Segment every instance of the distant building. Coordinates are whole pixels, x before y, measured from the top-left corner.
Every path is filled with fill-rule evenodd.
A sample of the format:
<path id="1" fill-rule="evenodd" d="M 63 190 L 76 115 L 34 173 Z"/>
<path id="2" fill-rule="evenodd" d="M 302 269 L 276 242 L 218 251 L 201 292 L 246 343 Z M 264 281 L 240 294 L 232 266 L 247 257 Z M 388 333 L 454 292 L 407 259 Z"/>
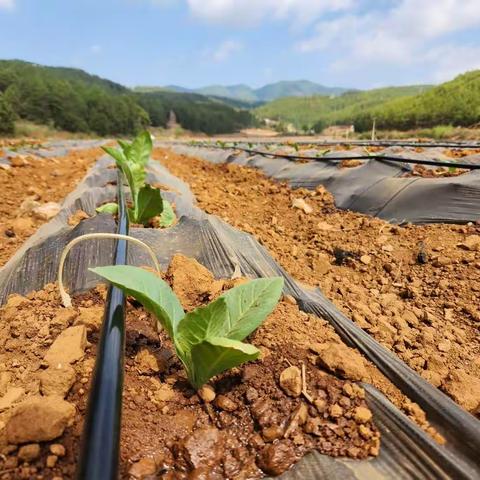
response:
<path id="1" fill-rule="evenodd" d="M 345 138 L 349 138 L 349 136 L 355 132 L 354 125 L 352 124 L 350 125 L 334 125 L 330 126 L 323 130 L 322 135 L 330 136 L 335 138 L 340 137 Z"/>

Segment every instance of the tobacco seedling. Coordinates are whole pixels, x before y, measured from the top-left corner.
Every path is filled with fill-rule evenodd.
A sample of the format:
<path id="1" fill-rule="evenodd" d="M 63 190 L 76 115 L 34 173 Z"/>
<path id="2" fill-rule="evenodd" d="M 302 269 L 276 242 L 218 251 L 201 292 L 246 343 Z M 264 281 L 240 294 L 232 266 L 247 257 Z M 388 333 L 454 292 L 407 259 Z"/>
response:
<path id="1" fill-rule="evenodd" d="M 231 289 L 209 304 L 185 313 L 177 297 L 168 284 L 153 273 L 134 266 L 109 266 L 90 269 L 122 290 L 126 294 L 132 296 L 154 315 L 171 339 L 177 354 L 184 366 L 190 383 L 194 388 L 198 389 L 214 376 L 248 361 L 255 360 L 259 355 L 259 351 L 255 346 L 242 342 L 248 335 L 258 328 L 278 303 L 283 287 L 283 278 L 279 277 L 254 280 Z"/>
<path id="2" fill-rule="evenodd" d="M 147 130 L 140 134 L 130 143 L 119 140 L 118 143 L 121 148 L 102 147 L 104 151 L 114 158 L 118 168 L 122 171 L 126 178 L 130 189 L 133 206 L 128 210 L 130 221 L 137 224 L 148 224 L 153 217 L 160 216 L 160 226 L 166 227 L 172 224 L 176 220 L 170 203 L 162 199 L 160 189 L 153 187 L 145 183 L 146 177 L 146 172 L 145 168 L 150 158 L 151 152 L 153 147 L 151 135 Z M 96 210 L 101 213 L 110 213 L 115 214 L 119 208 L 116 203 L 107 203 Z"/>

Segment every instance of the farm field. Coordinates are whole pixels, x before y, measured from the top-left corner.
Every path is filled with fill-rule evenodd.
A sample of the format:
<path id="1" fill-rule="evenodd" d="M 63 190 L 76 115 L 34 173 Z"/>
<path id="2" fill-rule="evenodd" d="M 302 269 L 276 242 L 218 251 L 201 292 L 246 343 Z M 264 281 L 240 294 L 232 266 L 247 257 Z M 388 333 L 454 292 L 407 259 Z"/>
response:
<path id="1" fill-rule="evenodd" d="M 152 148 L 149 134 L 114 149 L 112 140 L 41 142 L 34 146 L 19 142 L 4 142 L 0 159 L 0 198 L 2 202 L 0 292 L 0 478 L 74 478 L 79 469 L 100 468 L 94 457 L 96 432 L 108 432 L 108 445 L 120 444 L 119 477 L 131 478 L 203 478 L 207 464 L 214 478 L 247 478 L 316 472 L 333 462 L 340 468 L 346 465 L 401 476 L 418 463 L 426 470 L 421 478 L 462 474 L 473 476 L 476 468 L 471 447 L 458 448 L 464 437 L 475 446 L 480 410 L 480 315 L 480 230 L 475 183 L 478 148 L 333 145 L 262 144 L 213 147 L 161 143 Z M 63 278 L 72 296 L 72 306 L 59 294 L 58 265 L 68 243 L 83 234 L 125 232 L 153 249 L 161 274 L 144 248 L 129 242 L 129 257 L 122 258 L 125 240 L 118 238 L 116 260 L 118 266 L 95 270 L 115 285 L 111 293 L 88 268 L 113 264 L 113 240 L 91 238 L 76 245 L 66 260 Z M 358 193 L 354 210 L 338 206 L 353 174 L 360 186 L 371 179 L 400 186 L 386 196 L 385 203 L 401 211 L 403 218 L 392 218 L 385 204 L 377 211 Z M 236 296 L 249 295 L 263 308 L 244 314 L 253 325 L 238 336 L 217 322 Z M 109 404 L 110 419 L 116 419 L 123 403 L 121 433 L 96 416 L 106 384 L 121 382 L 124 361 L 123 393 Z M 113 301 L 126 313 L 120 328 L 126 350 L 104 351 L 113 331 L 101 325 Z M 452 209 L 428 203 L 409 208 L 414 185 L 443 189 Z M 116 171 L 127 173 L 125 185 L 131 209 L 124 211 Z M 216 321 L 216 335 L 184 330 L 194 325 Z M 159 283 L 162 295 L 149 304 L 143 285 Z M 419 164 L 410 169 L 394 158 L 428 162 L 437 159 L 447 166 Z M 470 190 L 468 199 L 452 195 L 449 184 Z M 134 161 L 142 165 L 140 177 L 128 177 Z M 102 381 L 101 366 L 110 363 L 108 382 Z M 400 435 L 407 450 L 392 453 Z M 426 464 L 416 456 L 419 449 L 430 452 Z M 443 463 L 443 455 L 454 455 L 458 464 Z M 228 362 L 217 367 L 214 359 L 224 355 Z M 118 468 L 103 461 L 102 473 Z M 168 296 L 169 306 L 151 307 Z M 288 155 L 315 159 L 285 160 Z M 265 151 L 265 156 L 239 150 Z M 195 357 L 199 343 L 204 357 Z M 116 163 L 100 149 L 103 144 Z M 211 318 L 207 312 L 219 309 Z"/>

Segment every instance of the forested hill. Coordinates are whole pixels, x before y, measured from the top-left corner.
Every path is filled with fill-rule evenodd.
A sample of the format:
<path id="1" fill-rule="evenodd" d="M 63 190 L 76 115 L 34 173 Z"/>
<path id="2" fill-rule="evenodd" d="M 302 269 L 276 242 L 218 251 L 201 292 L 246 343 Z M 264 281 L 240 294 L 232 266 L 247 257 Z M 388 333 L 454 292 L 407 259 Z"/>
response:
<path id="1" fill-rule="evenodd" d="M 266 118 L 292 124 L 298 129 L 303 129 L 307 130 L 313 128 L 319 132 L 325 126 L 336 124 L 351 123 L 362 113 L 396 98 L 409 97 L 428 90 L 432 86 L 426 85 L 393 87 L 382 88 L 365 91 L 356 91 L 346 92 L 336 97 L 322 96 L 317 95 L 308 97 L 289 97 L 276 100 L 261 106 L 254 111 L 259 118 Z"/>
<path id="2" fill-rule="evenodd" d="M 178 121 L 185 129 L 212 134 L 233 132 L 252 124 L 253 119 L 249 112 L 231 107 L 218 101 L 197 95 L 170 92 L 148 93 L 135 93 L 123 86 L 77 69 L 43 66 L 17 60 L 0 60 L 0 133 L 13 133 L 15 118 L 24 119 L 38 123 L 51 125 L 57 129 L 75 132 L 91 132 L 102 135 L 130 134 L 146 126 L 165 127 L 172 109 L 175 113 Z"/>
<path id="3" fill-rule="evenodd" d="M 261 120 L 266 118 L 292 124 L 298 129 L 321 131 L 326 126 L 340 124 L 354 124 L 356 131 L 371 130 L 374 118 L 378 129 L 410 130 L 420 128 L 428 128 L 440 125 L 465 126 L 472 126 L 480 122 L 480 69 L 460 75 L 453 80 L 436 86 L 425 85 L 401 87 L 391 87 L 359 92 L 348 92 L 334 98 L 318 96 L 299 98 L 283 98 L 264 105 L 254 111 Z"/>
<path id="4" fill-rule="evenodd" d="M 460 75 L 453 80 L 434 87 L 418 95 L 392 100 L 383 104 L 356 114 L 353 119 L 358 131 L 370 129 L 375 117 L 377 128 L 403 130 L 433 127 L 439 125 L 472 126 L 480 122 L 480 69 Z"/>

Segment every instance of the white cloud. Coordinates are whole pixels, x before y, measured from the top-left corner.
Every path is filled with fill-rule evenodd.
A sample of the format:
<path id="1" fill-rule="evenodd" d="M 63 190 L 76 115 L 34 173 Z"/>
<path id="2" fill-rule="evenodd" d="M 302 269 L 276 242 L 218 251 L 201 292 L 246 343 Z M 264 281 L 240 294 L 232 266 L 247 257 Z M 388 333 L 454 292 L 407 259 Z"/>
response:
<path id="1" fill-rule="evenodd" d="M 207 51 L 206 56 L 215 62 L 219 63 L 227 60 L 235 53 L 241 50 L 243 46 L 240 42 L 233 40 L 226 40 L 219 45 L 214 51 Z"/>
<path id="2" fill-rule="evenodd" d="M 308 23 L 318 19 L 323 13 L 342 10 L 350 6 L 354 0 L 186 0 L 193 16 L 209 22 L 242 26 L 254 25 L 264 20 L 285 20 L 300 23 Z"/>
<path id="3" fill-rule="evenodd" d="M 12 10 L 15 6 L 15 0 L 0 0 L 0 9 Z"/>
<path id="4" fill-rule="evenodd" d="M 348 14 L 338 16 L 332 20 L 317 22 L 314 33 L 296 45 L 300 52 L 329 51 L 339 59 L 330 65 L 333 70 L 346 72 L 353 67 L 379 65 L 431 67 L 430 80 L 445 80 L 467 69 L 473 69 L 480 63 L 477 59 L 480 49 L 473 46 L 455 45 L 455 41 L 451 38 L 453 34 L 480 26 L 480 11 L 478 0 L 401 0 L 388 10 L 378 10 L 356 15 Z"/>
<path id="5" fill-rule="evenodd" d="M 239 26 L 250 26 L 255 25 L 265 20 L 281 20 L 303 25 L 317 20 L 323 13 L 340 11 L 349 7 L 353 4 L 355 0 L 148 0 L 154 5 L 163 7 L 186 3 L 191 14 L 195 17 L 210 23 L 215 23 Z M 133 2 L 142 0 L 129 0 Z"/>
<path id="6" fill-rule="evenodd" d="M 99 45 L 92 45 L 90 48 L 90 52 L 95 55 L 100 54 L 102 51 L 102 47 Z"/>

